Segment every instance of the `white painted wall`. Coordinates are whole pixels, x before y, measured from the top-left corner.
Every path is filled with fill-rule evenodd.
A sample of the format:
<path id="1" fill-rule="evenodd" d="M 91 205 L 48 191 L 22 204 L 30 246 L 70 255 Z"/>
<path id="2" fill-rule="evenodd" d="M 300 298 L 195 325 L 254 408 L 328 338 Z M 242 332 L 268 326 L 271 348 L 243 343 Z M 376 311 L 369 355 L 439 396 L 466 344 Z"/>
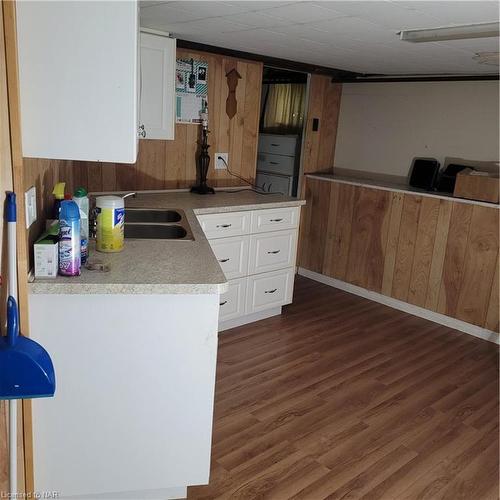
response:
<path id="1" fill-rule="evenodd" d="M 347 84 L 343 85 L 335 159 L 336 167 L 402 176 L 407 175 L 413 157 L 435 157 L 443 164 L 446 156 L 481 161 L 499 161 L 499 85 L 497 81 L 469 82 L 367 83 Z"/>

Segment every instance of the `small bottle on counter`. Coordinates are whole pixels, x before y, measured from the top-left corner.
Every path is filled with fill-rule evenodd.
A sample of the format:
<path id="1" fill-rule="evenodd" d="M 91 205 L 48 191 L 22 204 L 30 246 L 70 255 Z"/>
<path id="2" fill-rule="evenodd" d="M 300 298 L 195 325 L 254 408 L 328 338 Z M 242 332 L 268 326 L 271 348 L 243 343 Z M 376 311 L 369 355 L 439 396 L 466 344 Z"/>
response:
<path id="1" fill-rule="evenodd" d="M 80 211 L 78 206 L 74 201 L 64 200 L 60 202 L 59 223 L 59 274 L 66 276 L 79 276 L 81 272 L 81 247 L 80 224 Z"/>
<path id="2" fill-rule="evenodd" d="M 52 213 L 52 220 L 59 220 L 59 215 L 61 203 L 65 197 L 65 182 L 60 182 L 55 184 L 52 194 L 54 195 L 54 201 Z"/>
<path id="3" fill-rule="evenodd" d="M 89 223 L 89 198 L 87 192 L 84 187 L 80 187 L 75 190 L 73 197 L 73 201 L 78 205 L 80 212 L 80 219 L 81 241 L 81 263 L 83 266 L 86 262 L 88 257 Z"/>

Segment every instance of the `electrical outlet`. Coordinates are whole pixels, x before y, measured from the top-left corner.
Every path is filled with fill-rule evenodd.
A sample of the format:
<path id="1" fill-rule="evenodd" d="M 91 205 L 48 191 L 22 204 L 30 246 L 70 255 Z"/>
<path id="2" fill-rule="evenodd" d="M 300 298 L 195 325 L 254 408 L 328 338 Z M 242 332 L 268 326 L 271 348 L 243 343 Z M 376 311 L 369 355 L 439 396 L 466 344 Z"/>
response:
<path id="1" fill-rule="evenodd" d="M 215 166 L 215 170 L 223 170 L 227 169 L 227 165 L 229 164 L 228 155 L 228 153 L 215 153 L 215 163 L 214 161 Z M 218 158 L 221 157 L 225 160 L 224 161 Z M 223 162 L 225 161 L 226 163 Z"/>
<path id="2" fill-rule="evenodd" d="M 25 210 L 26 228 L 28 228 L 36 221 L 37 217 L 36 194 L 36 188 L 37 187 L 33 186 L 25 192 Z"/>

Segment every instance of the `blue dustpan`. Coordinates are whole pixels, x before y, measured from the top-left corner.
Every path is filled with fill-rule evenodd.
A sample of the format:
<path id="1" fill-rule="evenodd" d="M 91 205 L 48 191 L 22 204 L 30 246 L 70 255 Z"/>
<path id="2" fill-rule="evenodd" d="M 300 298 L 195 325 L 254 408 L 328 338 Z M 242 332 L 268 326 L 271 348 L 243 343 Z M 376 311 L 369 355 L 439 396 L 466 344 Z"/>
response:
<path id="1" fill-rule="evenodd" d="M 7 336 L 0 336 L 0 399 L 22 399 L 54 396 L 55 389 L 55 376 L 53 364 L 46 350 L 36 342 L 19 334 L 19 321 L 17 304 L 13 297 L 9 295 L 7 306 Z"/>

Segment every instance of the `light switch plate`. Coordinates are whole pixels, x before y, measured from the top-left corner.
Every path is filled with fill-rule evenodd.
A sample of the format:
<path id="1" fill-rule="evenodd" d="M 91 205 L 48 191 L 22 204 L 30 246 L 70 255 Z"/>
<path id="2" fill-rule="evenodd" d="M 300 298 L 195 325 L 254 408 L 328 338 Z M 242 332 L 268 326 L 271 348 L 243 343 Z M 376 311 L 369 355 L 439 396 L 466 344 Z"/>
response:
<path id="1" fill-rule="evenodd" d="M 25 210 L 26 228 L 28 228 L 36 221 L 37 217 L 36 194 L 36 188 L 37 187 L 33 186 L 25 192 Z"/>
<path id="2" fill-rule="evenodd" d="M 226 164 L 229 164 L 228 155 L 228 153 L 215 153 L 215 160 L 214 164 L 215 166 L 215 170 L 226 170 L 227 168 Z M 220 157 L 224 158 L 225 162 L 218 158 Z"/>

